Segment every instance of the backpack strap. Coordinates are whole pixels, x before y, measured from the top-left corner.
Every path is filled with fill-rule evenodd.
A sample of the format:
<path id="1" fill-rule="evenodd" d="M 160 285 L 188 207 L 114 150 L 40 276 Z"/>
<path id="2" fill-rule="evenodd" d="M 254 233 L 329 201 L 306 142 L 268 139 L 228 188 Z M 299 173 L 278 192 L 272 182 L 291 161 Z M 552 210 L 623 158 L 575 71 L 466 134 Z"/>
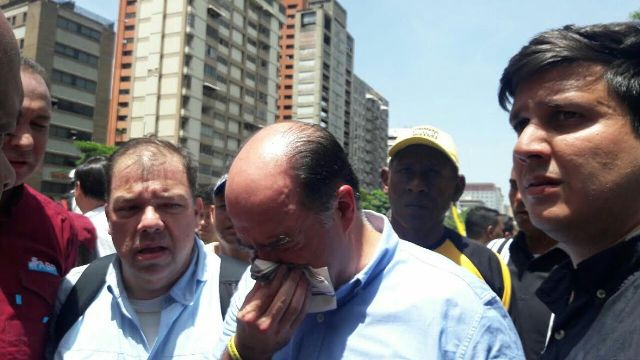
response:
<path id="1" fill-rule="evenodd" d="M 111 254 L 95 260 L 89 264 L 71 290 L 61 307 L 59 312 L 55 317 L 51 325 L 52 331 L 51 337 L 53 344 L 52 349 L 55 351 L 66 333 L 85 312 L 105 283 L 106 274 L 110 265 L 117 254 Z"/>

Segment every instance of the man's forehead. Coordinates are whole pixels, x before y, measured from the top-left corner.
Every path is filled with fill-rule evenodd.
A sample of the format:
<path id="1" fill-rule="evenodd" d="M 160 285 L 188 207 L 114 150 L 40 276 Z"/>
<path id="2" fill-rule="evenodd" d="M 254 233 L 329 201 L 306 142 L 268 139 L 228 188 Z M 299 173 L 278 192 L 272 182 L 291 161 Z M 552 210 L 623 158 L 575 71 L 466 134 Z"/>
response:
<path id="1" fill-rule="evenodd" d="M 456 167 L 453 163 L 442 151 L 431 146 L 420 144 L 415 144 L 407 147 L 397 152 L 392 159 L 392 161 L 400 164 L 410 162 L 426 162 L 443 167 L 451 165 L 451 167 Z"/>
<path id="2" fill-rule="evenodd" d="M 139 181 L 144 181 L 148 182 L 165 180 L 170 178 L 174 181 L 178 179 L 187 185 L 188 180 L 184 166 L 177 155 L 166 153 L 162 154 L 157 151 L 145 151 L 127 153 L 117 159 L 112 170 L 113 187 L 119 183 L 131 181 L 132 177 Z"/>

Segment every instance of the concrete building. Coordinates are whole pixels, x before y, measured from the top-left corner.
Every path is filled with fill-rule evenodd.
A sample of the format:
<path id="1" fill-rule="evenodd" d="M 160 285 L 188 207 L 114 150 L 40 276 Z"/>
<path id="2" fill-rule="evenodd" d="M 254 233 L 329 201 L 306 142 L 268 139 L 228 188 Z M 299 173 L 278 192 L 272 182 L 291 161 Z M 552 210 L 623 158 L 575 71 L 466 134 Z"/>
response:
<path id="1" fill-rule="evenodd" d="M 351 94 L 353 66 L 354 40 L 347 31 L 347 15 L 345 10 L 336 0 L 282 0 L 287 12 L 287 16 L 281 44 L 283 57 L 281 65 L 280 110 L 279 120 L 294 120 L 317 124 L 326 128 L 342 143 L 345 149 L 349 149 L 351 125 Z"/>
<path id="2" fill-rule="evenodd" d="M 350 147 L 348 151 L 350 161 L 360 181 L 361 187 L 369 190 L 380 189 L 382 185 L 380 178 L 380 168 L 386 165 L 387 152 L 388 114 L 388 101 L 355 74 L 352 81 L 351 107 L 351 127 L 350 132 L 351 136 Z"/>
<path id="3" fill-rule="evenodd" d="M 123 33 L 123 44 L 133 43 L 132 49 L 123 49 L 115 55 L 123 58 L 115 64 L 132 64 L 118 69 L 121 82 L 114 82 L 114 102 L 110 126 L 115 131 L 114 142 L 151 134 L 185 146 L 199 163 L 198 183 L 204 185 L 213 183 L 226 169 L 231 159 L 237 152 L 242 141 L 259 128 L 276 121 L 276 109 L 279 55 L 278 38 L 281 25 L 284 21 L 284 8 L 275 0 L 148 0 L 143 2 L 121 1 L 119 27 L 134 25 Z"/>
<path id="4" fill-rule="evenodd" d="M 49 75 L 51 84 L 51 93 L 55 103 L 51 120 L 49 140 L 43 166 L 27 182 L 45 194 L 58 197 L 70 190 L 68 174 L 81 154 L 73 145 L 73 140 L 91 140 L 102 143 L 106 141 L 106 132 L 113 50 L 114 33 L 112 22 L 75 5 L 72 1 L 22 0 L 0 0 L 0 7 L 12 26 L 23 56 L 33 59 L 43 66 Z"/>
<path id="5" fill-rule="evenodd" d="M 133 65 L 133 54 L 135 34 L 137 8 L 138 0 L 120 0 L 115 45 L 115 53 L 114 57 L 111 93 L 111 101 L 109 107 L 109 113 L 106 143 L 110 145 L 116 145 L 128 140 L 128 136 L 127 132 L 131 98 L 132 69 Z"/>
<path id="6" fill-rule="evenodd" d="M 502 194 L 501 189 L 492 183 L 467 183 L 463 194 L 459 200 L 463 203 L 482 202 L 485 206 L 496 210 L 500 212 L 504 212 L 504 197 Z"/>

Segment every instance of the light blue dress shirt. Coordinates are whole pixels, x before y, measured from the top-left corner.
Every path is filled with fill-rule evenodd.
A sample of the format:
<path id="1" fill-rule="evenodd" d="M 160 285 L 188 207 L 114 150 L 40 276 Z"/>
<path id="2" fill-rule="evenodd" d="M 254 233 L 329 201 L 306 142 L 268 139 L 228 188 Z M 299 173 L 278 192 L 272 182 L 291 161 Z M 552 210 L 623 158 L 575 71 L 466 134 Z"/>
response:
<path id="1" fill-rule="evenodd" d="M 220 260 L 214 253 L 207 253 L 201 240 L 196 238 L 192 260 L 187 270 L 169 292 L 161 314 L 160 325 L 155 343 L 151 348 L 145 339 L 136 314 L 127 297 L 120 274 L 120 266 L 117 260 L 109 267 L 106 278 L 106 284 L 84 314 L 64 336 L 55 354 L 55 359 L 205 359 L 213 357 L 215 341 L 220 336 L 222 329 L 222 319 L 220 307 L 218 282 L 219 276 Z M 58 295 L 57 312 L 61 303 L 87 266 L 71 270 L 64 280 Z"/>
<path id="2" fill-rule="evenodd" d="M 386 217 L 365 210 L 366 219 L 383 235 L 371 262 L 349 282 L 337 289 L 337 309 L 321 313 L 307 315 L 288 344 L 274 355 L 274 359 L 511 359 L 524 359 L 521 344 L 515 329 L 499 299 L 483 282 L 445 257 L 398 238 Z M 236 330 L 236 315 L 247 293 L 254 285 L 246 272 L 228 310 L 223 336 L 218 343 L 216 354 L 222 353 L 227 341 Z"/>

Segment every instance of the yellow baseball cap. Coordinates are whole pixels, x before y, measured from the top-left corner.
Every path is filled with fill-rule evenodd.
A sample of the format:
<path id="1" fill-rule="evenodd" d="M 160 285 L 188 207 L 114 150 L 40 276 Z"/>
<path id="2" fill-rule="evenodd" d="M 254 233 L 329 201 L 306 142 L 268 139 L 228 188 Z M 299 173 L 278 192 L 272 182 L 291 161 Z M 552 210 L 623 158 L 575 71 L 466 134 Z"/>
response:
<path id="1" fill-rule="evenodd" d="M 426 145 L 440 150 L 452 160 L 455 166 L 459 168 L 459 160 L 456 146 L 451 136 L 445 132 L 432 126 L 425 125 L 412 128 L 411 131 L 403 136 L 399 136 L 389 150 L 388 155 L 390 159 L 401 150 L 412 145 Z"/>

